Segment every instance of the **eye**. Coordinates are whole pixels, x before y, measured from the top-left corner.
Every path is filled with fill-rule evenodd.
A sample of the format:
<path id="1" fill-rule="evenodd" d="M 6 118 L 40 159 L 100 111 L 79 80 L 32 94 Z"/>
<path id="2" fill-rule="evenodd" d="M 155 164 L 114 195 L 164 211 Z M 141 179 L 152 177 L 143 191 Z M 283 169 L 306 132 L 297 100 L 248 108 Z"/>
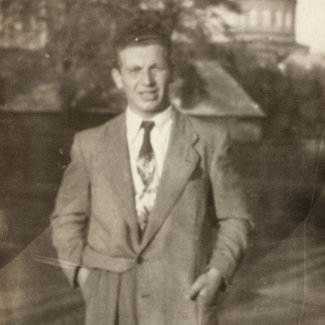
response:
<path id="1" fill-rule="evenodd" d="M 141 70 L 141 68 L 139 67 L 132 67 L 128 69 L 127 68 L 127 73 L 131 75 L 135 75 L 138 74 Z"/>
<path id="2" fill-rule="evenodd" d="M 161 72 L 166 70 L 166 68 L 165 67 L 161 65 L 156 65 L 158 66 L 154 66 L 152 69 L 152 71 Z"/>

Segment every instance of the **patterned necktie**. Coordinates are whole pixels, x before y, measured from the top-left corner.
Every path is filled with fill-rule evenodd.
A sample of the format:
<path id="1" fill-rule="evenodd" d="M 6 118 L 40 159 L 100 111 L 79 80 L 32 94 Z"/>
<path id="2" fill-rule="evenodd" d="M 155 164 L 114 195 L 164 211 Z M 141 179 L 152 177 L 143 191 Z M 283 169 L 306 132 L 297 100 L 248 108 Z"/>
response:
<path id="1" fill-rule="evenodd" d="M 142 121 L 141 127 L 144 131 L 143 142 L 139 154 L 137 161 L 137 170 L 143 184 L 143 188 L 142 192 L 137 195 L 136 200 L 136 205 L 139 228 L 140 228 L 142 235 L 146 228 L 151 210 L 154 204 L 158 182 L 158 177 L 156 169 L 156 163 L 153 150 L 150 139 L 150 134 L 155 124 L 154 122 L 148 121 Z"/>

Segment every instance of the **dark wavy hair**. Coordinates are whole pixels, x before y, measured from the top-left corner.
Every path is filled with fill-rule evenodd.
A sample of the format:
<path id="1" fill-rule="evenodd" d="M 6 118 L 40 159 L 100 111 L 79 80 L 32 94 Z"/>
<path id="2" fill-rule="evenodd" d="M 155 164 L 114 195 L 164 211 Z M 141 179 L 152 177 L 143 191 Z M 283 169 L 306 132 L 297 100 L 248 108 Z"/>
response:
<path id="1" fill-rule="evenodd" d="M 119 65 L 119 59 L 118 55 L 120 51 L 130 46 L 142 45 L 155 44 L 160 44 L 166 50 L 167 58 L 170 64 L 172 50 L 171 35 L 170 31 L 156 18 L 148 16 L 140 16 L 133 19 L 125 26 L 119 30 L 116 34 L 114 41 L 114 59 L 113 66 L 118 69 Z"/>

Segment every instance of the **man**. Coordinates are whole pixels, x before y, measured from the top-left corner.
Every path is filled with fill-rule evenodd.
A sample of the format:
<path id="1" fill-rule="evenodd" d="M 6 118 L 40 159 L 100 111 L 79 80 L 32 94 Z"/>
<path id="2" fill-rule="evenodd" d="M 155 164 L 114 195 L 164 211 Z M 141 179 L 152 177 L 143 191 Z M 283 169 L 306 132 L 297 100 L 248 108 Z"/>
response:
<path id="1" fill-rule="evenodd" d="M 218 292 L 228 286 L 246 247 L 251 221 L 244 208 L 236 174 L 233 170 L 228 156 L 229 140 L 225 128 L 220 124 L 213 125 L 181 114 L 171 106 L 168 96 L 168 86 L 172 76 L 170 40 L 160 25 L 139 19 L 134 21 L 120 33 L 116 43 L 117 65 L 112 72 L 116 86 L 124 91 L 128 102 L 126 112 L 103 125 L 77 134 L 71 150 L 71 162 L 65 172 L 52 218 L 54 244 L 58 251 L 60 262 L 71 283 L 81 287 L 86 305 L 86 324 L 125 325 L 216 325 L 216 299 Z"/>

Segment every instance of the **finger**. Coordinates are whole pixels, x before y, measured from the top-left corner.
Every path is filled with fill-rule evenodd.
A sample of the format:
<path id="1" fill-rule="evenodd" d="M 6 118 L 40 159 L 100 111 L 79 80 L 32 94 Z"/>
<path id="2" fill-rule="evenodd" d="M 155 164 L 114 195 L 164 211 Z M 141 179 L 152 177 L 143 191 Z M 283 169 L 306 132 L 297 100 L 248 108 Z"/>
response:
<path id="1" fill-rule="evenodd" d="M 212 306 L 216 305 L 218 296 L 218 291 L 212 290 L 211 289 L 207 284 L 200 292 L 198 296 L 197 300 L 200 305 L 208 306 Z"/>
<path id="2" fill-rule="evenodd" d="M 194 300 L 195 300 L 202 289 L 205 285 L 206 281 L 205 276 L 203 276 L 201 275 L 194 283 L 190 289 L 188 296 L 187 294 L 187 299 Z"/>
<path id="3" fill-rule="evenodd" d="M 212 293 L 207 287 L 204 287 L 200 292 L 197 299 L 199 305 L 202 306 L 203 306 L 203 308 L 215 305 L 217 301 L 217 295 Z"/>
<path id="4" fill-rule="evenodd" d="M 200 301 L 204 300 L 208 295 L 208 290 L 206 286 L 205 286 L 200 290 L 198 298 L 200 299 Z"/>

